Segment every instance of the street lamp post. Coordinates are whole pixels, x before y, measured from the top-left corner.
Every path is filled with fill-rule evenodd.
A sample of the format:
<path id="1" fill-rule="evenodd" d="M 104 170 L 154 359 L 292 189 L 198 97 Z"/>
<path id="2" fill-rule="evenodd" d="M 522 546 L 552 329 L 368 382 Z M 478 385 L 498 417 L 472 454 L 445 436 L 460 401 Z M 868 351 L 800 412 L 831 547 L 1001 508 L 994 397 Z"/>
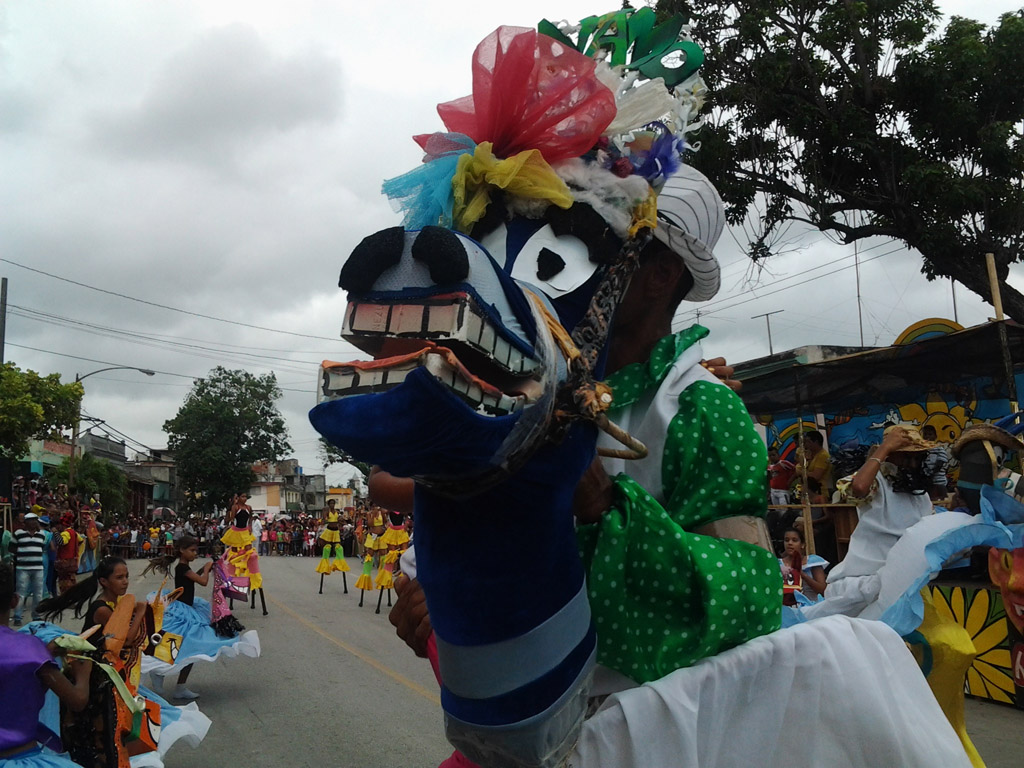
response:
<path id="1" fill-rule="evenodd" d="M 81 399 L 80 399 L 77 410 L 72 432 L 71 453 L 69 460 L 68 489 L 69 493 L 73 493 L 75 486 L 75 464 L 77 443 L 79 434 L 79 423 L 81 419 Z M 91 372 L 81 376 L 77 374 L 75 378 L 76 383 L 81 381 L 90 376 L 100 373 L 115 370 L 133 370 L 138 371 L 148 376 L 154 376 L 156 371 L 130 366 L 112 366 Z"/>

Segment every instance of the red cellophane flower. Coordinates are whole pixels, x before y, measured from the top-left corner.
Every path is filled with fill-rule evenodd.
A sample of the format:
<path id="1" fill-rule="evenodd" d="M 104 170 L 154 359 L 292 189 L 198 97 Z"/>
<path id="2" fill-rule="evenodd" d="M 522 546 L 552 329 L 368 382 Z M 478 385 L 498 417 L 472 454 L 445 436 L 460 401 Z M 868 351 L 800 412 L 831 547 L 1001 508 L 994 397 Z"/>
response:
<path id="1" fill-rule="evenodd" d="M 532 29 L 517 27 L 500 27 L 477 46 L 473 59 L 473 94 L 438 106 L 438 112 L 449 131 L 466 134 L 476 142 L 492 141 L 495 156 L 506 158 L 524 150 L 538 149 L 548 164 L 579 156 L 591 149 L 616 114 L 614 94 L 596 78 L 594 60 Z"/>

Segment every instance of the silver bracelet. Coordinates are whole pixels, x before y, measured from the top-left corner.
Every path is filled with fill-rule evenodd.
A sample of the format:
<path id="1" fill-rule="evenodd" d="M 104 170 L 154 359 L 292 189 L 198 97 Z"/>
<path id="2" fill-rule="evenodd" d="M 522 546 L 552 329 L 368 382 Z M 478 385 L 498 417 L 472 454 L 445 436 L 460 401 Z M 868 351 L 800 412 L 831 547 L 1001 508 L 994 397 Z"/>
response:
<path id="1" fill-rule="evenodd" d="M 868 457 L 868 461 L 872 460 L 877 461 L 880 467 L 882 463 L 882 460 L 876 457 L 872 456 L 873 457 Z"/>

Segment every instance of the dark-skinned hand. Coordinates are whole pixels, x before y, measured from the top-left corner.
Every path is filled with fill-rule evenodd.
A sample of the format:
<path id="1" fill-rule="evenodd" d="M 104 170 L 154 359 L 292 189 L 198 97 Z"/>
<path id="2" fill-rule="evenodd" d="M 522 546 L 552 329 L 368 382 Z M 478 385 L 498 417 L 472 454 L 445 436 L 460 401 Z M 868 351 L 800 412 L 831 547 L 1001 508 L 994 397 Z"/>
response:
<path id="1" fill-rule="evenodd" d="M 398 597 L 389 615 L 389 620 L 396 628 L 397 635 L 421 658 L 427 658 L 427 642 L 432 632 L 425 596 L 421 586 L 417 580 L 411 580 L 403 574 L 395 582 L 395 590 Z"/>

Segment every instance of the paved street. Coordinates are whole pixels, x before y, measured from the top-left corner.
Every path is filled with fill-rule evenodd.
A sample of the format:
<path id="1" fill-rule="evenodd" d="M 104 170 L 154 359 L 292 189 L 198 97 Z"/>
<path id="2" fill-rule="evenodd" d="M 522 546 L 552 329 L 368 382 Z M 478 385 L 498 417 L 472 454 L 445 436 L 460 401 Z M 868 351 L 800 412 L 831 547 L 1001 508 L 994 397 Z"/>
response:
<path id="1" fill-rule="evenodd" d="M 207 737 L 196 751 L 178 744 L 167 756 L 166 768 L 190 768 L 199 764 L 275 768 L 363 768 L 435 766 L 452 752 L 443 736 L 438 690 L 428 661 L 416 658 L 397 637 L 387 618 L 386 599 L 380 615 L 374 614 L 376 593 L 367 593 L 365 608 L 358 608 L 359 593 L 351 588 L 358 575 L 356 558 L 350 558 L 349 595 L 343 595 L 340 573 L 325 579 L 325 595 L 318 595 L 315 558 L 263 557 L 269 615 L 237 605 L 236 614 L 247 628 L 259 631 L 263 654 L 260 659 L 239 658 L 197 665 L 188 685 L 201 694 L 199 706 L 214 721 Z M 140 596 L 157 587 L 158 578 L 134 579 L 131 591 Z M 142 561 L 130 561 L 133 577 L 142 570 Z M 199 595 L 208 597 L 208 590 L 198 589 Z"/>
<path id="2" fill-rule="evenodd" d="M 350 558 L 349 595 L 343 595 L 340 574 L 327 578 L 323 597 L 318 594 L 314 558 L 260 558 L 266 578 L 269 617 L 240 606 L 236 612 L 243 624 L 260 633 L 263 652 L 261 659 L 240 658 L 196 667 L 188 685 L 202 694 L 199 704 L 214 722 L 207 737 L 197 751 L 180 745 L 172 749 L 166 761 L 167 768 L 190 768 L 197 765 L 305 768 L 432 768 L 451 752 L 441 732 L 441 715 L 436 686 L 428 662 L 416 658 L 395 635 L 387 617 L 386 600 L 381 615 L 374 614 L 376 593 L 368 593 L 364 609 L 357 608 L 359 593 L 350 588 L 356 578 L 356 558 Z M 968 699 L 967 726 L 989 768 L 1018 768 L 1024 748 L 1024 713 L 1004 706 Z M 157 578 L 135 579 L 131 590 L 139 596 L 156 587 Z M 142 570 L 142 561 L 131 561 L 132 577 Z"/>

